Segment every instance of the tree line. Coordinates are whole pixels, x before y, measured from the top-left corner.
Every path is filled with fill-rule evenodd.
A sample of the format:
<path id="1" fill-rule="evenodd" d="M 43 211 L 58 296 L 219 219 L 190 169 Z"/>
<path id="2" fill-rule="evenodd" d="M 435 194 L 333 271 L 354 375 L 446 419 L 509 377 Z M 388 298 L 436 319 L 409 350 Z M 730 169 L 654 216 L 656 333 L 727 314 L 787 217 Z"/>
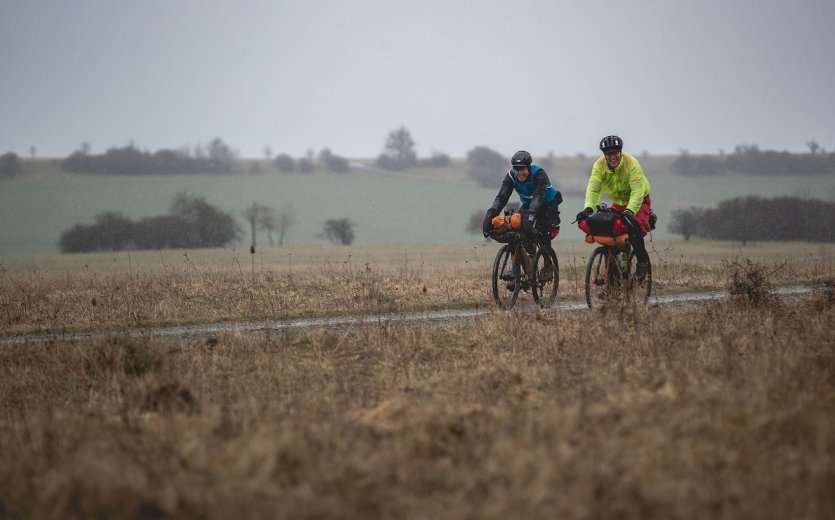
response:
<path id="1" fill-rule="evenodd" d="M 240 238 L 241 230 L 232 215 L 211 205 L 202 197 L 180 193 L 175 196 L 167 214 L 133 220 L 118 212 L 104 212 L 94 216 L 94 223 L 89 225 L 77 224 L 64 231 L 60 236 L 58 244 L 61 253 L 133 250 L 141 250 L 225 247 Z M 255 202 L 241 214 L 250 225 L 252 247 L 256 247 L 256 229 L 267 230 L 270 246 L 275 245 L 273 233 L 277 233 L 277 245 L 283 245 L 287 231 L 297 223 L 294 209 L 287 207 L 278 212 L 269 207 Z M 354 242 L 356 223 L 346 218 L 326 220 L 318 237 L 326 239 L 337 245 L 349 245 Z"/>
<path id="2" fill-rule="evenodd" d="M 77 224 L 63 232 L 59 239 L 59 249 L 63 252 L 116 251 L 134 249 L 155 249 L 223 247 L 239 238 L 241 230 L 232 215 L 207 203 L 204 198 L 180 193 L 174 197 L 168 214 L 145 218 L 135 221 L 117 212 L 105 212 L 96 216 L 94 224 L 88 225 Z"/>
<path id="3" fill-rule="evenodd" d="M 693 155 L 684 149 L 671 165 L 672 173 L 687 176 L 713 176 L 733 172 L 764 176 L 773 175 L 798 175 L 835 173 L 835 153 L 826 153 L 813 140 L 806 144 L 811 149 L 809 154 L 798 154 L 782 151 L 761 150 L 757 145 L 738 145 L 731 154 L 707 155 Z"/>
<path id="4" fill-rule="evenodd" d="M 193 152 L 187 149 L 176 150 L 162 149 L 155 152 L 141 151 L 132 144 L 119 148 L 108 149 L 104 154 L 91 154 L 87 143 L 60 162 L 60 167 L 65 171 L 75 173 L 130 175 L 209 173 L 222 174 L 231 173 L 237 154 L 219 138 L 213 140 L 205 147 L 197 147 Z"/>
<path id="5" fill-rule="evenodd" d="M 671 233 L 682 235 L 686 241 L 692 236 L 716 240 L 740 241 L 743 245 L 750 241 L 799 241 L 831 242 L 835 240 L 835 203 L 821 200 L 789 196 L 766 198 L 755 196 L 746 196 L 723 201 L 715 208 L 690 207 L 672 212 L 668 229 Z"/>

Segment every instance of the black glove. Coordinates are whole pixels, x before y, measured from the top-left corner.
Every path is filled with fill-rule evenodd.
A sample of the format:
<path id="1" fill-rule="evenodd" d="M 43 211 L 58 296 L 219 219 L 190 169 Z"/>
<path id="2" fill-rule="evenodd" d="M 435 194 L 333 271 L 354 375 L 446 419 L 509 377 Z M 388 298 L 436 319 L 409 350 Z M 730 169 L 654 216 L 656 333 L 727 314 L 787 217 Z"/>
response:
<path id="1" fill-rule="evenodd" d="M 576 217 L 576 221 L 579 222 L 584 220 L 590 215 L 593 213 L 593 209 L 589 207 L 587 207 L 578 213 Z"/>
<path id="2" fill-rule="evenodd" d="M 532 213 L 523 213 L 522 218 L 522 229 L 524 233 L 531 233 L 534 227 L 535 219 L 535 215 Z"/>
<path id="3" fill-rule="evenodd" d="M 497 209 L 490 207 L 492 208 L 488 209 L 483 223 L 483 233 L 484 237 L 489 237 L 492 231 L 492 219 L 499 214 Z"/>
<path id="4" fill-rule="evenodd" d="M 622 213 L 623 218 L 628 226 L 633 230 L 638 229 L 637 225 L 634 219 L 634 215 L 632 211 L 626 208 Z"/>

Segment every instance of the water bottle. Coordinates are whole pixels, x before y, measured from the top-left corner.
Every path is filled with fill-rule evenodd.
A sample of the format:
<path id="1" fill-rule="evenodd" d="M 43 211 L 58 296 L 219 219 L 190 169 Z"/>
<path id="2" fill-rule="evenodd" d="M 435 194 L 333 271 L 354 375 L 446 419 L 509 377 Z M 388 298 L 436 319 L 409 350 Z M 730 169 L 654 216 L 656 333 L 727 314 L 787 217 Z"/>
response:
<path id="1" fill-rule="evenodd" d="M 617 254 L 617 260 L 620 270 L 623 275 L 627 275 L 627 268 L 626 259 L 623 254 L 619 254 L 618 256 Z"/>

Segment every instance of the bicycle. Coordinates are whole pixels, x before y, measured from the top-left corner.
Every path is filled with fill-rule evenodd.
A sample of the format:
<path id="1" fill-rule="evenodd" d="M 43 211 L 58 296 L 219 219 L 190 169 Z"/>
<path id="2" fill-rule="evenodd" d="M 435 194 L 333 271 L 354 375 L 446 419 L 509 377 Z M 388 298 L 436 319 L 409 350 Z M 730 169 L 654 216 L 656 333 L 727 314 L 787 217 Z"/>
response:
<path id="1" fill-rule="evenodd" d="M 622 234 L 611 236 L 591 235 L 587 234 L 586 242 L 602 244 L 594 250 L 587 263 L 585 275 L 585 300 L 590 309 L 599 302 L 603 303 L 620 300 L 627 304 L 646 304 L 649 300 L 652 288 L 652 275 L 651 264 L 647 266 L 646 274 L 640 281 L 635 274 L 636 261 L 634 253 L 628 241 L 628 235 Z M 618 213 L 608 208 L 604 203 L 598 206 L 598 213 Z"/>
<path id="2" fill-rule="evenodd" d="M 547 241 L 525 236 L 521 232 L 511 231 L 503 234 L 491 233 L 490 237 L 497 241 L 505 244 L 497 253 L 494 261 L 492 273 L 492 291 L 495 302 L 501 309 L 512 309 L 521 291 L 531 291 L 534 301 L 542 308 L 549 308 L 556 300 L 559 284 L 559 266 L 556 253 Z"/>

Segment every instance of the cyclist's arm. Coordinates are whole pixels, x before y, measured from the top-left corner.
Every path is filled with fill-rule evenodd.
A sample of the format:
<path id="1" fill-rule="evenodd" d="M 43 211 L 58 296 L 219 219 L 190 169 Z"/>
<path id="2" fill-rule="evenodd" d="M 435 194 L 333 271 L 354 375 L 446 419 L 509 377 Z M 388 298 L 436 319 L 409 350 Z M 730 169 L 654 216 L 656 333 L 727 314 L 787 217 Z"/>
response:
<path id="1" fill-rule="evenodd" d="M 648 183 L 645 178 L 644 174 L 640 165 L 634 165 L 628 171 L 631 194 L 627 207 L 633 214 L 637 214 L 642 204 L 644 197 L 648 194 L 647 185 Z"/>
<path id="2" fill-rule="evenodd" d="M 541 207 L 545 192 L 550 182 L 547 174 L 544 169 L 540 169 L 537 173 L 534 189 L 532 194 L 532 198 L 530 206 L 530 212 L 536 215 Z"/>
<path id="3" fill-rule="evenodd" d="M 595 208 L 600 203 L 602 186 L 602 171 L 595 165 L 592 170 L 591 176 L 587 187 L 585 199 L 585 207 L 590 208 Z"/>
<path id="4" fill-rule="evenodd" d="M 508 172 L 503 181 L 501 187 L 492 205 L 497 214 L 505 207 L 514 190 L 514 183 Z"/>

